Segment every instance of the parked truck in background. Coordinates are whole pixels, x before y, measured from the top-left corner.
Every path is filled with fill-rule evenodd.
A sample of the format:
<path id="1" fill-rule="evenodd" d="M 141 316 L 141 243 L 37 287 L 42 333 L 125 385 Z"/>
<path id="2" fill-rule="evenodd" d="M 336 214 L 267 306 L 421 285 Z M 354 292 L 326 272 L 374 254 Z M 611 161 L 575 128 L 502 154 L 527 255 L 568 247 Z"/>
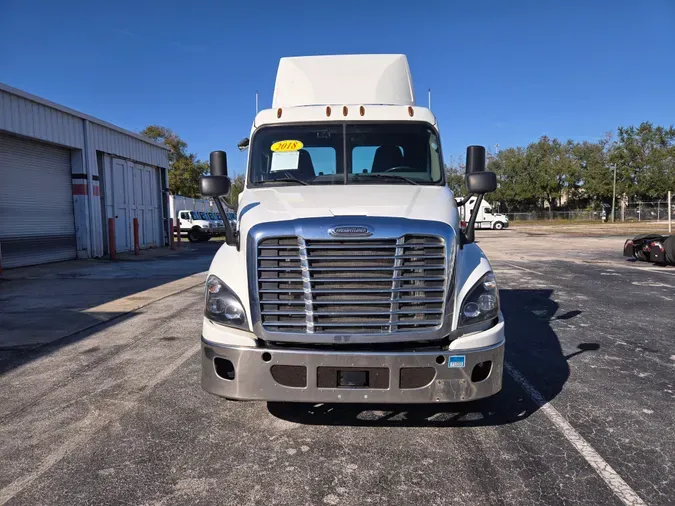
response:
<path id="1" fill-rule="evenodd" d="M 177 221 L 180 233 L 186 236 L 190 242 L 208 241 L 213 236 L 218 235 L 216 223 L 207 217 L 205 212 L 185 210 L 180 210 L 176 213 L 178 217 Z"/>
<path id="2" fill-rule="evenodd" d="M 422 403 L 468 401 L 496 394 L 501 389 L 505 338 L 497 286 L 490 263 L 474 241 L 474 215 L 462 231 L 458 205 L 446 184 L 437 120 L 429 109 L 416 106 L 407 59 L 402 55 L 353 55 L 282 58 L 279 64 L 272 107 L 257 113 L 250 136 L 245 188 L 240 197 L 236 229 L 227 221 L 226 242 L 214 257 L 207 277 L 201 342 L 202 386 L 207 391 L 230 399 L 307 402 Z M 467 150 L 467 190 L 479 198 L 496 188 L 496 175 L 485 171 L 485 148 L 471 145 Z M 211 175 L 201 178 L 202 195 L 213 197 L 224 216 L 223 198 L 230 190 L 225 151 L 211 152 Z"/>
<path id="3" fill-rule="evenodd" d="M 174 226 L 179 225 L 181 235 L 188 238 L 191 242 L 207 240 L 214 236 L 219 236 L 225 234 L 225 226 L 219 212 L 217 212 L 212 199 L 198 199 L 176 195 L 169 195 L 169 213 L 174 221 Z"/>
<path id="4" fill-rule="evenodd" d="M 506 215 L 498 213 L 494 213 L 492 205 L 481 199 L 476 217 L 475 228 L 480 229 L 488 229 L 501 230 L 508 227 L 509 221 Z M 465 204 L 459 207 L 460 219 L 463 222 L 468 222 L 477 200 L 477 196 L 469 197 Z M 464 200 L 463 198 L 455 197 L 458 202 Z"/>

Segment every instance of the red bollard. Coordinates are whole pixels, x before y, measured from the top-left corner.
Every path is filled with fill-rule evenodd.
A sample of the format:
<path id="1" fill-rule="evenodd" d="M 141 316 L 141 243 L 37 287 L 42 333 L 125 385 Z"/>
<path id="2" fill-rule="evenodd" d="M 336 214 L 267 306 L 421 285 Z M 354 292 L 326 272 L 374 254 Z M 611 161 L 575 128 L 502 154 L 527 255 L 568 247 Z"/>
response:
<path id="1" fill-rule="evenodd" d="M 173 218 L 170 218 L 170 248 L 171 250 L 175 250 L 174 237 L 174 222 Z"/>
<path id="2" fill-rule="evenodd" d="M 178 219 L 177 222 L 176 232 L 177 234 L 177 246 L 180 250 L 181 242 L 181 236 L 180 223 L 180 219 Z"/>
<path id="3" fill-rule="evenodd" d="M 134 244 L 134 253 L 137 257 L 140 253 L 139 238 L 139 223 L 138 218 L 133 218 L 133 222 Z"/>
<path id="4" fill-rule="evenodd" d="M 110 259 L 114 261 L 116 258 L 115 231 L 114 229 L 115 225 L 114 218 L 108 218 L 108 233 L 109 249 Z"/>

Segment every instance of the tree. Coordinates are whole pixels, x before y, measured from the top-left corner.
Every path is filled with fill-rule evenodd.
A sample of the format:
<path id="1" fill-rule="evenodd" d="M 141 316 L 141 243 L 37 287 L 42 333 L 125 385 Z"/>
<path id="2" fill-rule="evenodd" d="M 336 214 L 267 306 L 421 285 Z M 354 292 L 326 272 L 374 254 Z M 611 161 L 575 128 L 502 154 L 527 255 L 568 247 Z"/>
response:
<path id="1" fill-rule="evenodd" d="M 449 188 L 453 193 L 456 196 L 464 195 L 466 192 L 464 180 L 465 168 L 464 164 L 460 161 L 455 162 L 454 158 L 451 156 L 449 164 L 445 164 L 445 169 L 447 184 Z"/>
<path id="2" fill-rule="evenodd" d="M 526 166 L 535 195 L 541 199 L 541 207 L 544 208 L 546 203 L 551 214 L 555 206 L 560 204 L 564 189 L 574 187 L 574 164 L 570 156 L 568 145 L 554 139 L 543 136 L 535 143 L 530 144 L 526 151 Z"/>
<path id="3" fill-rule="evenodd" d="M 200 198 L 199 181 L 202 175 L 206 174 L 209 169 L 208 163 L 197 158 L 196 154 L 187 152 L 187 143 L 171 130 L 165 127 L 151 124 L 139 133 L 144 136 L 165 145 L 170 149 L 169 156 L 169 189 L 172 194 L 195 198 Z"/>
<path id="4" fill-rule="evenodd" d="M 655 126 L 646 121 L 638 126 L 620 127 L 616 141 L 612 141 L 612 134 L 608 133 L 597 142 L 575 142 L 571 140 L 564 142 L 545 136 L 525 147 L 506 148 L 488 157 L 488 169 L 497 174 L 498 188 L 489 198 L 494 202 L 504 206 L 507 212 L 527 211 L 547 208 L 552 215 L 554 207 L 586 205 L 596 207 L 612 200 L 614 172 L 612 167 L 616 166 L 616 196 L 626 195 L 630 198 L 648 199 L 653 200 L 663 198 L 669 189 L 675 189 L 675 128 Z M 450 187 L 454 187 L 453 178 L 462 175 L 451 163 L 446 169 Z"/>
<path id="5" fill-rule="evenodd" d="M 234 210 L 238 210 L 238 204 L 239 196 L 243 191 L 245 184 L 245 176 L 242 174 L 238 174 L 232 181 L 231 187 L 230 191 L 226 200 L 230 208 Z"/>
<path id="6" fill-rule="evenodd" d="M 180 195 L 193 198 L 201 198 L 200 187 L 200 178 L 210 170 L 207 162 L 198 160 L 194 154 L 187 155 L 189 156 L 178 158 L 171 166 L 169 172 L 169 188 L 171 193 L 175 195 Z"/>
<path id="7" fill-rule="evenodd" d="M 648 122 L 644 122 L 637 127 L 619 127 L 617 140 L 612 146 L 609 158 L 611 163 L 615 164 L 617 169 L 617 193 L 640 199 L 655 199 L 663 197 L 669 189 L 675 188 L 675 128 L 671 127 L 667 128 L 656 126 Z"/>
<path id="8" fill-rule="evenodd" d="M 169 162 L 172 163 L 179 158 L 188 156 L 186 152 L 187 147 L 187 143 L 181 139 L 174 132 L 167 128 L 157 125 L 150 125 L 141 131 L 140 134 L 166 146 L 170 148 Z"/>
<path id="9" fill-rule="evenodd" d="M 522 210 L 530 209 L 536 206 L 537 197 L 533 183 L 531 171 L 527 168 L 526 149 L 519 147 L 503 149 L 488 161 L 488 170 L 495 172 L 497 177 L 498 187 L 492 196 L 492 200 L 502 203 L 507 211 Z"/>
<path id="10" fill-rule="evenodd" d="M 612 197 L 613 187 L 613 172 L 609 163 L 609 149 L 611 138 L 611 132 L 598 142 L 592 142 L 570 143 L 571 154 L 577 171 L 576 178 L 578 182 L 575 199 L 593 204 L 609 203 Z"/>

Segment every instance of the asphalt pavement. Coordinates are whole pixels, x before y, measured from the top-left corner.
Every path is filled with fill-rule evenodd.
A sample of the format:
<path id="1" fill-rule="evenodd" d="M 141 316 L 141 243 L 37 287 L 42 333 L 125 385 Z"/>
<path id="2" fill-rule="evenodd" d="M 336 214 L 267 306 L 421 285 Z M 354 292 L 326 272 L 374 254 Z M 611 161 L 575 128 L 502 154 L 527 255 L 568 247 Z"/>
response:
<path id="1" fill-rule="evenodd" d="M 185 245 L 173 251 L 166 248 L 142 250 L 137 257 L 131 253 L 119 254 L 115 262 L 104 259 L 77 260 L 6 270 L 0 278 L 0 349 L 35 348 L 122 316 L 162 297 L 204 282 L 203 274 L 220 243 L 213 242 Z"/>
<path id="2" fill-rule="evenodd" d="M 630 263 L 621 257 L 615 241 L 548 240 L 507 231 L 500 235 L 481 233 L 478 239 L 495 266 L 507 328 L 506 370 L 503 391 L 491 399 L 465 404 L 417 406 L 311 405 L 227 401 L 202 392 L 200 385 L 199 339 L 203 299 L 202 287 L 191 288 L 149 304 L 132 313 L 35 350 L 0 352 L 0 504 L 21 505 L 128 504 L 138 505 L 238 504 L 362 504 L 673 505 L 675 485 L 675 342 L 675 269 Z"/>

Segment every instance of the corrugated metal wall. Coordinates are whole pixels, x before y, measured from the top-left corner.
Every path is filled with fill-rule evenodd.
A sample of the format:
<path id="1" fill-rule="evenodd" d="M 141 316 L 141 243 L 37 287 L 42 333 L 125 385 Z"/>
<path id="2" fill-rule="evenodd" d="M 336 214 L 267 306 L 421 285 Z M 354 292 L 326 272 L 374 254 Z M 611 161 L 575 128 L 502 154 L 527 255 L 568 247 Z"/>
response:
<path id="1" fill-rule="evenodd" d="M 10 93 L 0 90 L 0 129 L 17 134 L 69 147 L 82 148 L 84 144 L 82 119 Z"/>
<path id="2" fill-rule="evenodd" d="M 138 134 L 124 131 L 115 126 L 4 85 L 0 83 L 0 130 L 71 148 L 73 177 L 78 177 L 78 188 L 82 189 L 82 195 L 74 195 L 75 205 L 75 222 L 78 241 L 78 255 L 84 257 L 97 257 L 104 255 L 104 228 L 101 213 L 101 196 L 97 157 L 97 151 L 160 168 L 165 178 L 168 165 L 168 151 L 163 147 L 142 139 Z"/>
<path id="3" fill-rule="evenodd" d="M 94 149 L 100 151 L 146 164 L 166 168 L 168 167 L 168 157 L 166 149 L 146 142 L 95 123 L 89 122 L 89 141 L 92 145 Z"/>
<path id="4" fill-rule="evenodd" d="M 90 208 L 89 222 L 93 237 L 91 254 L 96 257 L 104 255 L 104 233 L 108 233 L 102 228 L 104 222 L 101 215 L 100 192 L 100 184 L 96 151 L 101 152 L 152 166 L 164 168 L 168 167 L 168 151 L 163 148 L 143 141 L 137 138 L 126 135 L 102 125 L 97 124 L 86 120 L 88 163 L 88 174 L 92 189 L 94 202 Z"/>

